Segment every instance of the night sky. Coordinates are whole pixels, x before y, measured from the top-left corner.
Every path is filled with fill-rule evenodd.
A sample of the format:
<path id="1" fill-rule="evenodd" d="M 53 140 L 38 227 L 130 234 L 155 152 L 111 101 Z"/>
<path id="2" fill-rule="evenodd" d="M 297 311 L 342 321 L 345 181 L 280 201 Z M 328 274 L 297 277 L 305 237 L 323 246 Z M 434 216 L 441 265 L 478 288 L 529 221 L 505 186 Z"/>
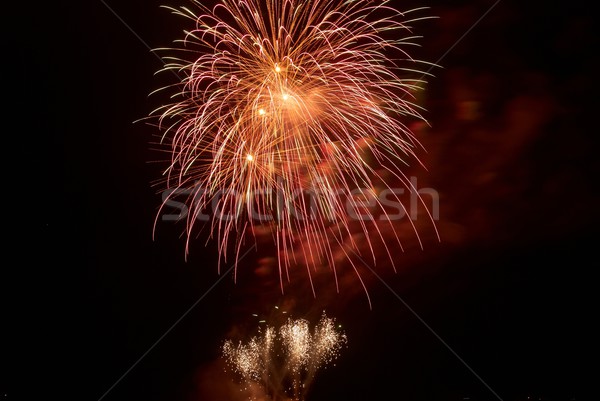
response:
<path id="1" fill-rule="evenodd" d="M 396 2 L 401 10 L 413 4 L 430 6 L 429 14 L 440 17 L 416 24 L 422 47 L 413 49 L 415 56 L 434 63 L 451 48 L 435 70 L 422 99 L 431 128 L 416 127 L 427 153 L 421 155 L 427 170 L 414 165 L 406 172 L 440 194 L 439 242 L 427 222 L 418 225 L 424 241 L 423 250 L 408 232 L 404 252 L 393 249 L 397 273 L 385 262 L 363 272 L 373 305 L 371 309 L 348 264 L 340 265 L 340 293 L 336 293 L 330 274 L 316 279 L 317 295 L 313 297 L 304 271 L 294 273 L 282 296 L 276 270 L 272 270 L 273 247 L 264 240 L 240 262 L 238 280 L 217 273 L 217 245 L 200 232 L 186 261 L 182 224 L 161 224 L 153 240 L 153 223 L 161 201 L 160 188 L 154 185 L 162 172 L 164 154 L 155 151 L 156 128 L 136 121 L 161 104 L 148 94 L 169 80 L 155 73 L 163 64 L 149 48 L 168 47 L 190 25 L 158 6 L 188 4 L 184 2 L 91 0 L 72 4 L 54 3 L 8 11 L 5 96 L 16 100 L 5 116 L 5 214 L 8 218 L 3 276 L 2 372 L 0 400 L 59 400 L 154 401 L 239 400 L 230 377 L 223 373 L 219 347 L 225 337 L 258 326 L 257 317 L 268 317 L 277 305 L 296 317 L 317 318 L 323 310 L 341 324 L 349 340 L 336 363 L 318 374 L 308 401 L 377 400 L 586 400 L 591 381 L 591 328 L 596 318 L 593 272 L 597 267 L 598 190 L 597 105 L 598 37 L 592 11 L 574 1 L 554 6 L 546 2 L 501 1 L 455 46 L 456 41 L 493 5 L 494 1 Z M 106 393 L 138 359 L 139 363 Z"/>

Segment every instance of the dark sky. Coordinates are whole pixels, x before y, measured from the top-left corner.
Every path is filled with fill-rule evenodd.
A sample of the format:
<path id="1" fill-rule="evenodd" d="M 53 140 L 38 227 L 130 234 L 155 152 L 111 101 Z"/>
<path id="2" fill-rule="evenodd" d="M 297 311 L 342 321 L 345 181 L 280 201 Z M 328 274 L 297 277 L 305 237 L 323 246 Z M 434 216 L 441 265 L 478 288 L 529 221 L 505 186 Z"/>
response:
<path id="1" fill-rule="evenodd" d="M 343 284 L 338 295 L 328 279 L 318 282 L 317 298 L 312 298 L 305 275 L 298 274 L 281 297 L 274 270 L 260 269 L 274 249 L 263 243 L 241 263 L 237 284 L 228 275 L 207 293 L 218 279 L 215 243 L 194 242 L 187 262 L 180 225 L 163 225 L 153 241 L 152 227 L 160 201 L 159 188 L 151 186 L 162 172 L 151 144 L 157 133 L 151 126 L 135 122 L 158 105 L 148 94 L 165 82 L 153 74 L 163 65 L 148 48 L 169 46 L 185 27 L 185 21 L 169 14 L 158 1 L 106 1 L 122 21 L 100 0 L 74 4 L 52 3 L 8 12 L 9 23 L 5 96 L 15 98 L 16 109 L 5 115 L 6 202 L 8 251 L 4 266 L 1 400 L 98 400 L 185 312 L 190 311 L 103 399 L 107 401 L 178 401 L 234 399 L 217 360 L 221 342 L 234 330 L 254 325 L 252 313 L 267 315 L 278 304 L 296 316 L 314 318 L 324 309 L 343 325 L 349 341 L 338 362 L 318 376 L 308 400 L 497 400 L 578 400 L 584 400 L 591 381 L 591 326 L 595 318 L 593 269 L 597 266 L 598 170 L 595 87 L 598 68 L 598 38 L 592 12 L 574 1 L 554 6 L 544 2 L 502 1 L 440 61 L 423 99 L 431 127 L 418 132 L 428 153 L 422 157 L 429 171 L 410 170 L 424 185 L 440 193 L 440 242 L 435 241 L 431 227 L 423 226 L 424 250 L 409 239 L 404 253 L 395 252 L 398 274 L 384 263 L 375 268 L 382 281 L 364 269 L 373 305 L 371 310 L 347 265 L 339 266 Z M 494 1 L 424 2 L 439 19 L 423 22 L 419 57 L 435 63 L 489 8 Z"/>

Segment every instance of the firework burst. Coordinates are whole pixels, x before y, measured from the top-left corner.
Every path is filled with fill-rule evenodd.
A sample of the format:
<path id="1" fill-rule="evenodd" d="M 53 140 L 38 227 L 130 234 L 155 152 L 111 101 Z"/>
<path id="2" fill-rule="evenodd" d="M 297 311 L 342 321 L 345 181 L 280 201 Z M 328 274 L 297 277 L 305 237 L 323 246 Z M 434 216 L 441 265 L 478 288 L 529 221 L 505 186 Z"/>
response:
<path id="1" fill-rule="evenodd" d="M 216 240 L 224 260 L 232 254 L 236 264 L 247 237 L 268 230 L 277 247 L 279 273 L 282 292 L 291 266 L 304 265 L 313 285 L 312 275 L 322 266 L 329 266 L 337 281 L 335 250 L 341 250 L 348 259 L 360 249 L 352 234 L 358 228 L 374 256 L 372 238 L 385 240 L 381 225 L 388 224 L 395 231 L 384 207 L 393 199 L 400 201 L 390 184 L 391 180 L 414 190 L 400 167 L 419 160 L 415 151 L 420 145 L 407 126 L 407 121 L 424 120 L 413 101 L 415 92 L 422 89 L 424 73 L 418 71 L 423 62 L 412 59 L 405 49 L 414 44 L 411 23 L 428 17 L 414 17 L 422 8 L 401 13 L 384 1 L 354 0 L 305 1 L 299 0 L 224 0 L 212 9 L 196 3 L 199 12 L 183 7 L 170 10 L 193 21 L 194 25 L 176 49 L 158 49 L 167 54 L 165 69 L 183 78 L 175 84 L 162 89 L 172 91 L 172 102 L 154 111 L 163 132 L 161 143 L 167 145 L 171 159 L 165 171 L 165 183 L 173 197 L 184 192 L 187 197 L 187 253 L 194 230 L 205 215 L 210 214 L 210 236 Z M 369 204 L 369 216 L 359 213 Z M 390 250 L 386 247 L 387 256 L 393 260 Z"/>
<path id="2" fill-rule="evenodd" d="M 337 358 L 341 349 L 347 342 L 347 336 L 334 326 L 336 322 L 324 314 L 312 331 L 307 320 L 289 318 L 279 329 L 269 326 L 262 330 L 247 343 L 240 342 L 236 344 L 231 340 L 226 340 L 222 348 L 222 353 L 228 364 L 241 378 L 245 390 L 249 392 L 251 399 L 266 397 L 273 400 L 282 399 L 303 400 L 306 395 L 319 368 L 327 365 Z"/>

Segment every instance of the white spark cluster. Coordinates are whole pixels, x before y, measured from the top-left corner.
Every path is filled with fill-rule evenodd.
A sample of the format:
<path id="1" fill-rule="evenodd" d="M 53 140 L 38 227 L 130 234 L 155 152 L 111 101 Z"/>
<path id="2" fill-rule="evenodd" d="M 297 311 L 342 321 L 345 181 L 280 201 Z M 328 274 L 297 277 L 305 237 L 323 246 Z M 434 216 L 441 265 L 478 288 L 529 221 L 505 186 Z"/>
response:
<path id="1" fill-rule="evenodd" d="M 225 341 L 222 351 L 227 363 L 240 377 L 246 390 L 260 386 L 263 391 L 260 396 L 275 399 L 283 397 L 299 400 L 303 400 L 317 370 L 337 358 L 340 350 L 347 342 L 347 338 L 345 334 L 336 329 L 334 320 L 323 314 L 316 326 L 311 330 L 308 320 L 302 319 L 289 319 L 279 329 L 269 326 L 250 339 L 247 343 L 240 342 L 236 344 L 231 340 Z M 256 394 L 250 392 L 249 399 L 257 399 Z"/>

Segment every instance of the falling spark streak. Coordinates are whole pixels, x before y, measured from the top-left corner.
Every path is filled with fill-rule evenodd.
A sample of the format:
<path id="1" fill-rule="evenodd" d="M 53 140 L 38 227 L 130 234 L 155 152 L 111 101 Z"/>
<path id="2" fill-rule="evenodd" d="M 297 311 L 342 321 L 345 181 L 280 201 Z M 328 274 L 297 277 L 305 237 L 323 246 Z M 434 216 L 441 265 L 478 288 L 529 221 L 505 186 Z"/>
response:
<path id="1" fill-rule="evenodd" d="M 304 265 L 315 293 L 312 277 L 322 266 L 330 266 L 338 286 L 335 268 L 336 248 L 345 254 L 360 253 L 359 244 L 352 236 L 354 228 L 348 210 L 359 210 L 363 202 L 355 199 L 357 189 L 366 196 L 377 187 L 387 189 L 399 184 L 410 190 L 415 190 L 400 168 L 412 160 L 420 164 L 415 149 L 421 146 L 405 123 L 411 120 L 424 120 L 417 105 L 411 101 L 424 84 L 419 66 L 427 63 L 412 59 L 405 49 L 419 37 L 412 35 L 410 23 L 427 18 L 407 18 L 422 8 L 400 13 L 386 1 L 354 0 L 304 1 L 300 0 L 224 0 L 212 9 L 195 2 L 200 11 L 196 13 L 185 7 L 169 8 L 173 13 L 191 19 L 195 24 L 176 49 L 157 49 L 171 54 L 180 50 L 181 57 L 167 56 L 164 71 L 173 71 L 184 78 L 178 83 L 161 89 L 171 91 L 173 102 L 152 112 L 163 132 L 161 141 L 168 146 L 171 159 L 164 176 L 166 187 L 177 190 L 193 190 L 187 201 L 186 255 L 199 218 L 207 209 L 215 212 L 210 224 L 210 238 L 216 238 L 220 254 L 225 261 L 233 253 L 235 263 L 248 234 L 256 236 L 259 228 L 269 228 L 277 249 L 281 291 L 293 265 Z M 393 232 L 396 228 L 387 216 L 383 201 L 375 196 L 374 207 L 383 217 L 380 222 L 360 221 L 359 227 L 374 258 L 373 239 L 385 241 L 382 225 L 388 224 Z M 386 252 L 393 265 L 391 249 L 385 244 Z M 365 289 L 357 267 L 350 262 Z M 410 221 L 417 238 L 421 244 L 414 222 Z"/>
<path id="2" fill-rule="evenodd" d="M 259 386 L 262 390 L 263 395 L 272 399 L 283 399 L 302 400 L 306 396 L 318 369 L 334 361 L 337 357 L 341 348 L 347 343 L 347 336 L 336 329 L 334 320 L 323 314 L 319 322 L 311 331 L 308 321 L 301 319 L 296 320 L 289 318 L 286 323 L 277 329 L 269 326 L 259 332 L 257 336 L 250 339 L 248 343 L 239 342 L 236 346 L 232 340 L 226 340 L 221 350 L 228 364 L 239 376 L 250 394 L 250 399 L 254 399 L 258 396 L 252 393 L 253 386 Z"/>

